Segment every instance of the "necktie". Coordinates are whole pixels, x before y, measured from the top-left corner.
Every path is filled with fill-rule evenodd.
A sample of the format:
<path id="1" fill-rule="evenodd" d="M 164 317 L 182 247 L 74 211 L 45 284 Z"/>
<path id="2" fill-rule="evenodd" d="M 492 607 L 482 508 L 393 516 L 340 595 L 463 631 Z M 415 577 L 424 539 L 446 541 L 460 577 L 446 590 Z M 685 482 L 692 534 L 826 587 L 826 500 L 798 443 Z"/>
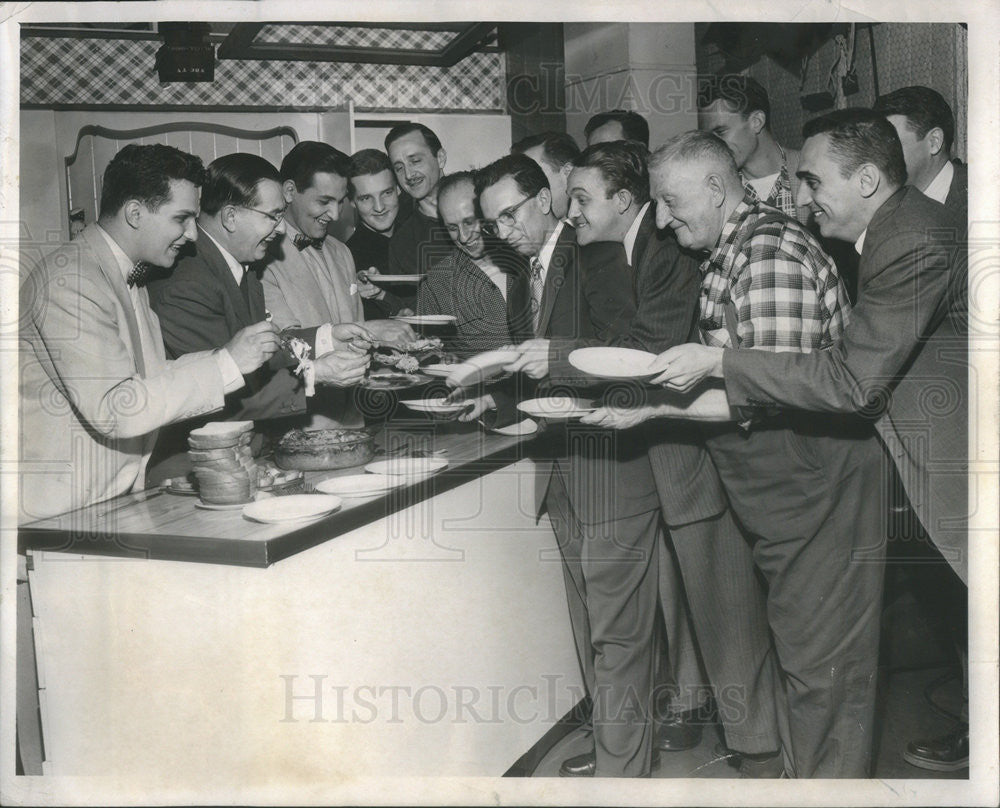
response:
<path id="1" fill-rule="evenodd" d="M 129 272 L 126 278 L 127 286 L 132 287 L 138 285 L 142 285 L 146 277 L 148 268 L 145 262 L 140 261 L 135 263 L 133 267 Z"/>
<path id="2" fill-rule="evenodd" d="M 537 256 L 533 256 L 529 261 L 530 275 L 531 308 L 533 328 L 537 335 L 540 318 L 543 287 L 542 272 L 543 267 Z"/>
<path id="3" fill-rule="evenodd" d="M 300 252 L 311 246 L 318 250 L 322 249 L 324 238 L 318 238 L 314 239 L 302 234 L 294 236 L 293 242 Z"/>
<path id="4" fill-rule="evenodd" d="M 249 273 L 250 271 L 248 267 L 244 266 L 244 271 L 240 283 L 240 290 L 249 308 L 250 305 L 250 293 L 248 279 Z"/>

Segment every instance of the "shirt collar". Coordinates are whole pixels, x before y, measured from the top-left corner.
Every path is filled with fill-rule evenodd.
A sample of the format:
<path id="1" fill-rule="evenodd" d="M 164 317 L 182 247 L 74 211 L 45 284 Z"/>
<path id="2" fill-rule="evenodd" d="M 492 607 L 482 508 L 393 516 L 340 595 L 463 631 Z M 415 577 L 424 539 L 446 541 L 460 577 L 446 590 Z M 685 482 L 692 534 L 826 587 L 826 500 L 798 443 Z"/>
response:
<path id="1" fill-rule="evenodd" d="M 124 278 L 127 278 L 136 263 L 132 261 L 113 238 L 98 224 L 96 227 L 107 243 L 113 255 L 119 264 L 119 268 Z"/>
<path id="2" fill-rule="evenodd" d="M 563 222 L 559 221 L 556 226 L 550 234 L 545 244 L 539 252 L 538 257 L 544 271 L 547 271 L 550 262 L 555 249 L 556 244 L 560 236 L 564 226 Z"/>
<path id="3" fill-rule="evenodd" d="M 208 237 L 219 250 L 222 256 L 226 262 L 238 286 L 242 281 L 243 275 L 245 271 L 245 267 L 208 232 L 199 225 L 198 229 L 203 234 Z"/>
<path id="4" fill-rule="evenodd" d="M 867 232 L 867 227 L 865 229 L 854 244 L 854 247 L 859 256 L 862 252 Z"/>
<path id="5" fill-rule="evenodd" d="M 632 255 L 639 230 L 644 217 L 651 204 L 652 203 L 648 202 L 643 205 L 635 219 L 626 233 L 623 243 L 627 261 L 630 267 L 634 264 Z"/>
<path id="6" fill-rule="evenodd" d="M 954 165 L 948 160 L 935 177 L 923 192 L 924 195 L 940 203 L 944 204 L 951 186 L 954 175 Z"/>

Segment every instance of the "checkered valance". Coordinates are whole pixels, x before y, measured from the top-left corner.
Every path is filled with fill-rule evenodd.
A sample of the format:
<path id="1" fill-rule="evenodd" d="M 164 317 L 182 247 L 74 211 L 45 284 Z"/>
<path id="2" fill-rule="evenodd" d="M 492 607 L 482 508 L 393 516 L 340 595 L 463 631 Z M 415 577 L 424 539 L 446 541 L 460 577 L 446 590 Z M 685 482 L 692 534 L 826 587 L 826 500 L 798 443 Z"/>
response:
<path id="1" fill-rule="evenodd" d="M 502 111 L 505 105 L 503 56 L 496 53 L 474 53 L 451 67 L 270 61 L 222 60 L 216 66 L 214 83 L 159 83 L 153 60 L 160 43 L 152 40 L 101 40 L 24 37 L 21 46 L 21 104 L 114 104 L 227 106 L 338 107 L 353 99 L 355 107 L 376 109 Z M 350 29 L 369 33 L 375 29 Z M 393 34 L 414 32 L 388 31 Z M 443 32 L 421 32 L 438 35 Z"/>

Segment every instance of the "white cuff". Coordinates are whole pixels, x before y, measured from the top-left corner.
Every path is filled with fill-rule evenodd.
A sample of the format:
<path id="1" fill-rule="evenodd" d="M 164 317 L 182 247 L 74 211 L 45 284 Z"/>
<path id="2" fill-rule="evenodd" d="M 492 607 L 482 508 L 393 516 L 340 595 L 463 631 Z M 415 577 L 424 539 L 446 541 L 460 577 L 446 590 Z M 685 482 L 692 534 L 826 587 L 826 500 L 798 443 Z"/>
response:
<path id="1" fill-rule="evenodd" d="M 223 381 L 224 393 L 228 394 L 240 389 L 244 386 L 245 382 L 244 378 L 238 366 L 226 348 L 221 348 L 214 353 Z"/>
<path id="2" fill-rule="evenodd" d="M 335 341 L 332 334 L 333 323 L 327 323 L 318 327 L 316 332 L 314 356 L 317 358 L 335 349 Z"/>

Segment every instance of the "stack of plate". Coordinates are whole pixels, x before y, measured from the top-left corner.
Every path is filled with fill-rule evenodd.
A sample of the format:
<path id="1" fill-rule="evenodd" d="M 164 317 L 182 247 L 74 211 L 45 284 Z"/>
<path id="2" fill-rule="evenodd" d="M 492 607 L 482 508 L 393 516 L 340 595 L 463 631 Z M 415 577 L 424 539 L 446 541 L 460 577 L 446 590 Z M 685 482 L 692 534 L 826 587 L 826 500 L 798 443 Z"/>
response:
<path id="1" fill-rule="evenodd" d="M 203 503 L 213 505 L 227 505 L 251 502 L 256 491 L 257 468 L 252 456 L 250 446 L 253 423 L 249 421 L 236 422 L 211 422 L 191 432 L 188 439 L 189 455 L 198 484 L 199 495 Z"/>

